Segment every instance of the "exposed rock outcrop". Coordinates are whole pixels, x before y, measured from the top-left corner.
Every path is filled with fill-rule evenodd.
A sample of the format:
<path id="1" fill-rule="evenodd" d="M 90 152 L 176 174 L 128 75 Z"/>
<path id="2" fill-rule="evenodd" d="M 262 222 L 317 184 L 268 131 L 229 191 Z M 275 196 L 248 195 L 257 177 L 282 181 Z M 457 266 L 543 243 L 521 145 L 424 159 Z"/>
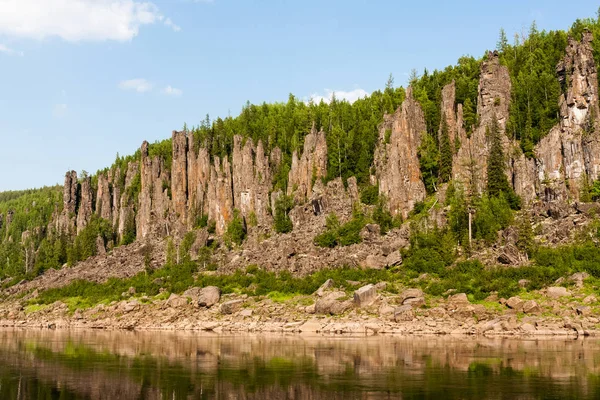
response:
<path id="1" fill-rule="evenodd" d="M 169 229 L 168 213 L 170 205 L 170 201 L 168 192 L 169 182 L 169 174 L 164 165 L 164 160 L 158 156 L 150 157 L 149 155 L 148 142 L 143 142 L 141 150 L 141 190 L 139 196 L 139 208 L 136 217 L 136 232 L 138 238 L 145 238 L 154 231 L 162 237 Z"/>
<path id="2" fill-rule="evenodd" d="M 81 185 L 78 210 L 77 215 L 77 235 L 86 227 L 90 220 L 93 212 L 93 198 L 94 194 L 91 185 L 91 177 L 86 177 L 82 180 Z"/>
<path id="3" fill-rule="evenodd" d="M 406 98 L 401 107 L 392 115 L 384 115 L 384 121 L 380 128 L 379 139 L 374 160 L 377 180 L 379 184 L 379 193 L 387 198 L 390 210 L 394 215 L 399 214 L 406 218 L 409 211 L 413 208 L 415 203 L 424 199 L 426 193 L 419 167 L 418 151 L 422 135 L 426 130 L 424 115 L 420 105 L 413 97 L 410 86 L 407 90 Z"/>
<path id="4" fill-rule="evenodd" d="M 488 132 L 494 120 L 497 122 L 503 142 L 504 152 L 508 159 L 514 146 L 504 134 L 509 114 L 511 89 L 510 76 L 507 67 L 500 64 L 498 53 L 491 51 L 482 63 L 478 91 L 477 112 L 479 124 L 468 137 L 463 126 L 462 106 L 457 113 L 456 121 L 458 121 L 454 130 L 459 138 L 460 146 L 453 162 L 453 178 L 475 193 L 481 193 L 485 190 L 487 177 L 487 163 L 490 142 Z M 444 88 L 443 95 L 448 96 L 441 104 L 454 103 L 455 92 L 454 84 Z M 508 180 L 513 181 L 510 175 Z M 507 163 L 508 168 L 511 163 Z"/>
<path id="5" fill-rule="evenodd" d="M 76 222 L 77 199 L 78 193 L 78 184 L 77 173 L 74 171 L 66 172 L 63 189 L 63 209 L 60 215 L 56 216 L 56 228 L 59 233 L 70 234 L 75 230 Z"/>
<path id="6" fill-rule="evenodd" d="M 265 153 L 262 140 L 255 147 L 250 139 L 245 140 L 237 134 L 234 138 L 233 154 L 232 158 L 234 202 L 236 208 L 239 209 L 243 216 L 247 218 L 253 213 L 260 225 L 270 225 L 272 220 L 269 210 L 269 193 L 271 189 L 272 181 L 272 177 L 269 158 Z"/>
<path id="7" fill-rule="evenodd" d="M 187 168 L 188 140 L 186 136 L 186 132 L 182 132 L 172 131 L 172 155 L 171 178 L 171 187 L 173 211 L 175 212 L 177 219 L 183 226 L 187 226 L 187 214 L 188 208 L 187 204 L 188 198 L 188 179 Z"/>
<path id="8" fill-rule="evenodd" d="M 98 186 L 96 198 L 96 205 L 95 209 L 98 216 L 109 221 L 113 220 L 112 219 L 112 201 L 108 177 L 103 173 L 98 174 Z"/>
<path id="9" fill-rule="evenodd" d="M 138 162 L 131 162 L 127 164 L 127 169 L 125 173 L 125 181 L 122 195 L 118 201 L 119 203 L 119 209 L 118 226 L 117 233 L 121 241 L 129 229 L 133 235 L 135 228 L 135 209 L 136 205 L 133 197 L 129 195 L 128 191 L 134 182 L 134 181 L 139 174 L 139 169 L 140 167 Z"/>
<path id="10" fill-rule="evenodd" d="M 593 58 L 592 37 L 591 32 L 585 32 L 580 43 L 570 37 L 565 56 L 557 66 L 557 74 L 565 91 L 559 99 L 560 121 L 536 147 L 538 196 L 547 201 L 575 199 L 579 198 L 582 179 L 596 179 L 600 170 L 600 133 L 597 119 L 599 114 L 597 69 Z"/>
<path id="11" fill-rule="evenodd" d="M 313 187 L 315 183 L 327 174 L 327 144 L 324 130 L 317 132 L 313 123 L 312 131 L 304 138 L 304 146 L 302 155 L 299 157 L 297 151 L 293 151 L 291 168 L 289 174 L 287 193 L 294 196 L 297 201 L 301 203 L 312 197 Z"/>

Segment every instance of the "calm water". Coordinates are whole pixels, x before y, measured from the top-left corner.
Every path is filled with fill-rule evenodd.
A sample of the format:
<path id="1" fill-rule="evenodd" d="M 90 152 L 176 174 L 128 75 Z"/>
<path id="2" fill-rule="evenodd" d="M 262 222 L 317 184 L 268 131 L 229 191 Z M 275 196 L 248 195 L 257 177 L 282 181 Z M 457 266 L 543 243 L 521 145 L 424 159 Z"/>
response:
<path id="1" fill-rule="evenodd" d="M 600 340 L 531 340 L 363 337 L 227 336 L 190 334 L 88 331 L 26 331 L 0 330 L 0 399 L 345 399 L 600 399 Z"/>

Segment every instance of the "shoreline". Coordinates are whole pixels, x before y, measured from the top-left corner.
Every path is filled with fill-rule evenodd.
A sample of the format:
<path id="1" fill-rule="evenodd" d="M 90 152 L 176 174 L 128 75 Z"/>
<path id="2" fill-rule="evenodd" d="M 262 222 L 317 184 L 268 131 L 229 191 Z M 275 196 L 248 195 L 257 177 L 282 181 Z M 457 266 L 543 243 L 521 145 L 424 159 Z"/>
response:
<path id="1" fill-rule="evenodd" d="M 68 318 L 41 320 L 0 320 L 0 329 L 80 331 L 126 331 L 149 332 L 175 332 L 229 334 L 281 334 L 297 336 L 312 335 L 338 337 L 356 336 L 360 337 L 377 336 L 393 337 L 397 336 L 414 337 L 471 337 L 529 339 L 576 339 L 600 337 L 600 329 L 584 329 L 582 323 L 558 318 L 541 318 L 537 321 L 522 322 L 508 316 L 501 316 L 490 320 L 478 322 L 467 322 L 449 321 L 443 325 L 429 318 L 403 323 L 398 323 L 375 318 L 359 321 L 349 318 L 311 318 L 290 322 L 262 322 L 253 320 L 225 321 L 219 319 L 196 321 L 187 319 L 177 322 L 154 324 L 123 320 L 113 321 L 91 321 Z"/>

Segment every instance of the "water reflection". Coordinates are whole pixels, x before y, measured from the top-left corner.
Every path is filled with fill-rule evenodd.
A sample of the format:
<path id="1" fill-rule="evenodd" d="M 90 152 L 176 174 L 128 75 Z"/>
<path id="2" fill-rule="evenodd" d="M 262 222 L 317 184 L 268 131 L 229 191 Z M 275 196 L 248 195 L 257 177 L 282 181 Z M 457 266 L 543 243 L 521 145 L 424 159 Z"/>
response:
<path id="1" fill-rule="evenodd" d="M 186 333 L 81 331 L 32 331 L 0 330 L 0 399 L 246 399 L 464 399 L 527 399 L 600 398 L 600 340 L 525 340 L 428 337 L 424 338 L 377 337 L 227 336 Z"/>

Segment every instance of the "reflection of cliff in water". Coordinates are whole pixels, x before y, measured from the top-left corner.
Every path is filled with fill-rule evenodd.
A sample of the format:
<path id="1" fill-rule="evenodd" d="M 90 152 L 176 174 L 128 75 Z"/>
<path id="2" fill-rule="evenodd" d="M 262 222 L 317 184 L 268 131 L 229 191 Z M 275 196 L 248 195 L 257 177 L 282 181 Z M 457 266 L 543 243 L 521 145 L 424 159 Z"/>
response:
<path id="1" fill-rule="evenodd" d="M 600 340 L 564 341 L 532 341 L 500 339 L 401 338 L 383 337 L 339 338 L 288 336 L 220 336 L 147 332 L 65 331 L 0 331 L 0 398 L 120 399 L 227 398 L 245 399 L 390 398 L 514 398 L 538 398 L 552 394 L 554 398 L 600 398 Z"/>

